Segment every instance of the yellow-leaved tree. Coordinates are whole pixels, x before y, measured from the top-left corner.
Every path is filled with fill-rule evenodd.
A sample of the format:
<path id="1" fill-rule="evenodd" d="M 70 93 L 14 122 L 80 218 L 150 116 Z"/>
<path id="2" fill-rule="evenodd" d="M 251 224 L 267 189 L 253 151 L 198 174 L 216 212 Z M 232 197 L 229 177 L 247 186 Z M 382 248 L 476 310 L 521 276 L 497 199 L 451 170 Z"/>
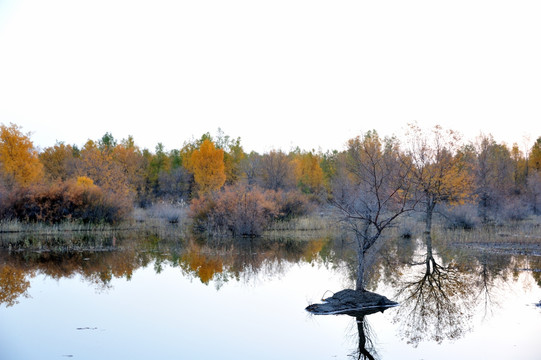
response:
<path id="1" fill-rule="evenodd" d="M 293 160 L 294 170 L 297 186 L 305 193 L 317 193 L 321 191 L 323 187 L 324 174 L 320 164 L 321 160 L 319 156 L 310 152 L 295 154 Z"/>
<path id="2" fill-rule="evenodd" d="M 224 184 L 226 179 L 224 159 L 224 153 L 223 149 L 217 149 L 212 141 L 206 139 L 201 143 L 200 148 L 192 151 L 188 164 L 188 170 L 193 173 L 195 181 L 198 187 L 199 193 L 204 194 L 221 188 Z"/>
<path id="3" fill-rule="evenodd" d="M 50 180 L 66 180 L 71 176 L 70 171 L 70 166 L 72 167 L 75 162 L 75 155 L 74 157 L 75 149 L 70 145 L 66 145 L 62 142 L 58 142 L 54 146 L 45 148 L 39 155 L 40 160 L 44 168 L 44 177 Z"/>
<path id="4" fill-rule="evenodd" d="M 416 186 L 420 204 L 424 204 L 425 222 L 425 232 L 429 234 L 431 230 L 433 213 L 436 205 L 443 202 L 451 204 L 462 204 L 471 196 L 472 188 L 472 179 L 470 171 L 458 150 L 461 138 L 459 134 L 451 130 L 444 130 L 438 125 L 428 131 L 422 129 L 416 124 L 409 124 L 409 146 L 407 153 L 413 165 L 411 175 L 411 179 Z"/>
<path id="5" fill-rule="evenodd" d="M 534 144 L 531 149 L 529 159 L 529 168 L 532 169 L 537 172 L 541 172 L 541 137 L 539 137 Z"/>
<path id="6" fill-rule="evenodd" d="M 0 175 L 5 183 L 8 187 L 21 186 L 27 186 L 42 180 L 43 166 L 39 160 L 38 153 L 35 149 L 28 135 L 23 134 L 18 126 L 11 123 L 9 127 L 2 124 L 0 127 Z"/>

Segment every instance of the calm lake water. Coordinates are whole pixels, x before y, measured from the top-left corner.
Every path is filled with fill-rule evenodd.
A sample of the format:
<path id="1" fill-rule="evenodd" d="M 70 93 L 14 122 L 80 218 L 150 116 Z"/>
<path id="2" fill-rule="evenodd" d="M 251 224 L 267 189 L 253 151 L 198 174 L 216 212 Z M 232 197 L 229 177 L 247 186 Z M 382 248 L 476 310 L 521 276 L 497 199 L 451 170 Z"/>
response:
<path id="1" fill-rule="evenodd" d="M 77 247 L 61 252 L 0 252 L 0 360 L 33 359 L 349 359 L 358 357 L 360 332 L 366 349 L 377 359 L 541 359 L 541 308 L 535 306 L 541 299 L 541 260 L 539 256 L 508 255 L 434 245 L 433 257 L 427 257 L 426 242 L 416 239 L 391 241 L 373 265 L 369 288 L 401 303 L 398 307 L 366 316 L 362 323 L 347 315 L 313 316 L 304 310 L 306 306 L 345 288 L 353 287 L 354 249 L 343 239 L 284 240 L 276 241 L 261 239 L 203 241 L 194 239 L 165 239 L 149 234 L 139 241 L 128 238 L 103 241 L 92 252 Z"/>

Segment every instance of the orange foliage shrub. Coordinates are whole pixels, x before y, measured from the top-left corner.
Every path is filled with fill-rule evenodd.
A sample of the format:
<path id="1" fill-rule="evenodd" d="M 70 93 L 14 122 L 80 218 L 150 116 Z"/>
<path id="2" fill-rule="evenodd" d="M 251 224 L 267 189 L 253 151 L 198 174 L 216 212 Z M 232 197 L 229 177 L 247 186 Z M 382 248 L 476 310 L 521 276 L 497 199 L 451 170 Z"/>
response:
<path id="1" fill-rule="evenodd" d="M 289 192 L 266 190 L 260 188 L 237 184 L 232 186 L 226 186 L 222 191 L 204 195 L 192 201 L 190 214 L 194 222 L 195 227 L 201 231 L 206 231 L 210 234 L 229 234 L 235 236 L 258 236 L 274 219 L 285 219 L 305 212 L 308 208 L 306 198 L 298 192 Z"/>

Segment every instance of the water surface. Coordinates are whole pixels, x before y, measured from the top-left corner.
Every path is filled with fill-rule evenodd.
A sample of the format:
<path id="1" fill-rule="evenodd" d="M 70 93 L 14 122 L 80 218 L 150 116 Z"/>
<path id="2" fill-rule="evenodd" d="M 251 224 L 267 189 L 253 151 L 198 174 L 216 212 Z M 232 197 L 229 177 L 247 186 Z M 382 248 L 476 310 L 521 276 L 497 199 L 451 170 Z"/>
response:
<path id="1" fill-rule="evenodd" d="M 125 239 L 110 243 L 97 251 L 86 249 L 58 252 L 0 252 L 0 359 L 209 359 L 213 358 L 238 359 L 346 359 L 358 356 L 360 327 L 353 316 L 312 316 L 303 308 L 340 289 L 352 287 L 353 249 L 342 239 L 287 240 L 275 241 L 259 239 L 205 241 L 201 240 L 162 239 L 158 236 L 148 236 L 141 240 Z M 533 305 L 541 300 L 540 257 L 495 254 L 434 246 L 433 259 L 427 268 L 426 244 L 419 240 L 397 240 L 382 251 L 373 267 L 369 288 L 401 302 L 401 306 L 364 317 L 361 329 L 368 341 L 365 346 L 373 356 L 383 359 L 454 359 L 458 358 L 541 359 L 541 309 Z"/>

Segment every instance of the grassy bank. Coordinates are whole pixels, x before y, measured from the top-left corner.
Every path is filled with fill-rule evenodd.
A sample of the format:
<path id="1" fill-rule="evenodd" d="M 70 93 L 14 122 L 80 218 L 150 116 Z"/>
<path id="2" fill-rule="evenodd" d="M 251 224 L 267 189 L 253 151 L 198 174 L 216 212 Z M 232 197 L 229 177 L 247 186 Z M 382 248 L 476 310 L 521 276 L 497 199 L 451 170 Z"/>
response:
<path id="1" fill-rule="evenodd" d="M 183 237 L 187 229 L 187 218 L 185 209 L 177 207 L 160 205 L 145 209 L 135 209 L 130 219 L 114 225 L 106 223 L 84 223 L 77 221 L 66 221 L 56 224 L 49 224 L 41 222 L 26 223 L 15 220 L 0 220 L 0 248 L 12 250 L 48 251 L 94 251 L 113 250 L 118 244 L 117 240 L 124 239 L 136 239 L 147 236 L 157 236 L 161 238 L 176 239 Z"/>
<path id="2" fill-rule="evenodd" d="M 440 225 L 434 229 L 433 236 L 436 241 L 444 243 L 448 245 L 495 253 L 522 254 L 541 256 L 541 217 L 537 216 L 518 222 L 509 222 L 505 224 L 480 226 L 468 230 L 462 229 L 449 229 Z"/>
<path id="3" fill-rule="evenodd" d="M 267 230 L 263 232 L 263 237 L 274 238 L 311 238 L 331 235 L 344 231 L 340 227 L 338 222 L 332 217 L 316 214 L 307 216 L 303 216 L 286 221 L 277 221 L 272 223 Z"/>

